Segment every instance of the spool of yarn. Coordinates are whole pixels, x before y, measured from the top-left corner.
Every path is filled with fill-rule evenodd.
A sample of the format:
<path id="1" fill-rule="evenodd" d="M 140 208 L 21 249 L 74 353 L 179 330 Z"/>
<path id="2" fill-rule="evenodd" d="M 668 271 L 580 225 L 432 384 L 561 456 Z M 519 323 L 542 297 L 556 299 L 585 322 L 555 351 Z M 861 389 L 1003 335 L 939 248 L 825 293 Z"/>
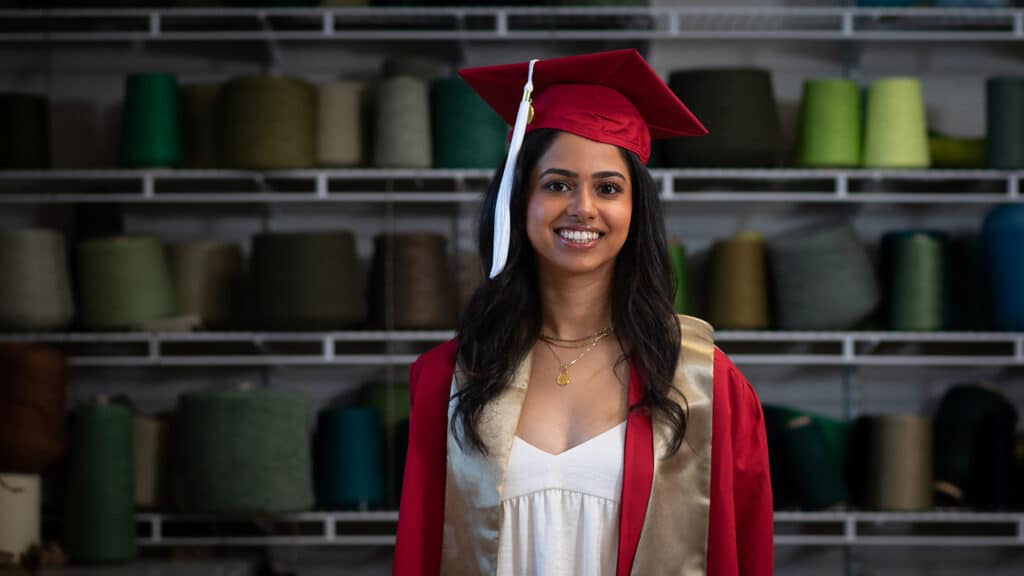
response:
<path id="1" fill-rule="evenodd" d="M 303 396 L 289 391 L 260 388 L 194 392 L 180 396 L 173 426 L 173 465 L 175 502 L 182 511 L 200 513 L 281 513 L 308 510 L 313 503 L 307 405 Z"/>
<path id="2" fill-rule="evenodd" d="M 999 169 L 1024 169 L 1024 75 L 1013 77 L 997 77 L 989 78 L 986 83 L 987 163 L 990 168 Z"/>
<path id="3" fill-rule="evenodd" d="M 0 343 L 0 421 L 10 433 L 0 434 L 0 470 L 37 474 L 42 473 L 63 456 L 66 443 L 65 417 L 66 363 L 64 354 L 54 347 L 39 344 L 17 343 Z"/>
<path id="4" fill-rule="evenodd" d="M 763 411 L 768 452 L 773 501 L 773 509 L 782 510 L 798 507 L 797 491 L 794 483 L 788 480 L 785 462 L 785 450 L 786 446 L 783 438 L 786 428 L 786 424 L 791 418 L 801 415 L 798 411 L 789 408 L 764 404 Z"/>
<path id="5" fill-rule="evenodd" d="M 258 234 L 253 241 L 250 269 L 256 311 L 261 325 L 270 328 L 314 330 L 347 327 L 365 322 L 367 314 L 363 275 L 356 255 L 354 236 L 348 232 L 324 232 L 316 233 Z"/>
<path id="6" fill-rule="evenodd" d="M 814 511 L 831 508 L 844 504 L 848 498 L 844 466 L 846 425 L 839 422 L 804 414 L 793 416 L 786 422 L 782 437 L 785 448 L 784 464 L 786 468 L 786 478 L 796 486 L 799 504 L 802 509 Z"/>
<path id="7" fill-rule="evenodd" d="M 370 305 L 375 325 L 392 329 L 436 329 L 453 327 L 456 319 L 453 297 L 454 291 L 448 264 L 447 240 L 443 235 L 423 233 L 382 234 L 375 238 L 375 248 L 370 295 Z"/>
<path id="8" fill-rule="evenodd" d="M 357 82 L 335 82 L 317 86 L 317 132 L 316 163 L 320 166 L 358 166 L 365 162 L 364 152 L 365 130 L 364 124 L 366 92 L 365 84 Z"/>
<path id="9" fill-rule="evenodd" d="M 408 441 L 407 430 L 405 438 L 401 434 L 401 427 L 403 423 L 407 424 L 410 412 L 410 399 L 408 385 L 404 384 L 381 382 L 373 382 L 363 387 L 360 392 L 360 403 L 376 410 L 383 431 L 382 462 L 384 462 L 384 471 L 389 489 L 385 503 L 391 506 L 397 506 L 401 490 L 401 486 L 404 467 L 404 444 Z"/>
<path id="10" fill-rule="evenodd" d="M 217 148 L 219 138 L 217 131 L 218 121 L 217 100 L 221 84 L 198 84 L 182 86 L 179 91 L 179 98 L 181 118 L 181 132 L 183 141 L 184 167 L 194 169 L 216 169 L 218 153 Z"/>
<path id="11" fill-rule="evenodd" d="M 1018 411 L 999 389 L 989 384 L 969 384 L 951 387 L 942 397 L 935 416 L 934 427 L 935 448 L 934 452 L 935 472 L 934 484 L 936 497 L 941 504 L 973 507 L 981 509 L 1008 509 L 1013 503 L 1015 488 L 1013 479 L 1015 431 Z"/>
<path id="12" fill-rule="evenodd" d="M 671 261 L 674 284 L 674 299 L 673 304 L 675 312 L 682 314 L 687 314 L 691 313 L 691 306 L 688 285 L 689 279 L 688 275 L 687 258 L 685 246 L 674 241 L 669 243 L 669 253 Z"/>
<path id="13" fill-rule="evenodd" d="M 316 160 L 316 90 L 308 83 L 295 79 L 259 76 L 235 78 L 222 85 L 218 99 L 218 109 L 220 121 L 220 165 L 224 167 L 258 170 L 295 169 L 311 167 Z"/>
<path id="14" fill-rule="evenodd" d="M 801 121 L 798 156 L 798 164 L 807 167 L 854 167 L 860 165 L 862 144 L 861 140 L 862 120 L 861 89 L 855 82 L 842 79 L 817 79 L 804 82 L 801 109 Z"/>
<path id="15" fill-rule="evenodd" d="M 0 93 L 0 169 L 17 170 L 45 170 L 51 167 L 51 137 L 50 106 L 48 100 L 41 96 L 19 93 Z"/>
<path id="16" fill-rule="evenodd" d="M 133 419 L 133 452 L 135 503 L 137 507 L 155 509 L 163 507 L 166 493 L 167 461 L 169 434 L 169 428 L 167 420 L 136 414 Z"/>
<path id="17" fill-rule="evenodd" d="M 770 72 L 763 69 L 700 69 L 673 72 L 669 83 L 672 90 L 694 113 L 709 131 L 709 135 L 699 138 L 677 138 L 669 141 L 667 148 L 668 162 L 673 166 L 730 167 L 773 166 L 779 162 L 783 143 L 783 137 Z"/>
<path id="18" fill-rule="evenodd" d="M 182 163 L 182 148 L 178 103 L 178 89 L 176 77 L 168 74 L 147 73 L 130 75 L 126 78 L 122 116 L 121 153 L 121 166 L 129 168 L 160 167 L 176 167 Z"/>
<path id="19" fill-rule="evenodd" d="M 888 306 L 890 328 L 897 331 L 938 331 L 947 327 L 948 295 L 946 262 L 947 256 L 947 237 L 942 233 L 927 231 L 901 231 L 887 233 L 882 240 L 882 264 L 887 278 Z"/>
<path id="20" fill-rule="evenodd" d="M 982 169 L 985 165 L 985 138 L 958 138 L 932 134 L 929 138 L 929 149 L 932 167 L 939 169 Z"/>
<path id="21" fill-rule="evenodd" d="M 382 476 L 380 424 L 376 410 L 369 408 L 335 408 L 321 412 L 318 422 L 316 444 L 318 468 L 318 500 L 321 505 L 328 508 L 368 509 L 384 503 L 384 480 Z"/>
<path id="22" fill-rule="evenodd" d="M 1024 330 L 1024 250 L 1020 250 L 1024 243 L 1024 205 L 1004 205 L 993 208 L 986 217 L 983 228 L 983 232 L 991 281 L 991 310 L 993 322 L 998 329 L 1016 331 Z"/>
<path id="23" fill-rule="evenodd" d="M 123 406 L 99 402 L 78 408 L 73 418 L 68 473 L 65 518 L 65 545 L 71 560 L 77 563 L 110 563 L 130 560 L 136 556 L 136 527 L 135 520 L 132 424 L 132 413 Z"/>
<path id="24" fill-rule="evenodd" d="M 459 77 L 438 79 L 433 86 L 435 168 L 492 169 L 500 164 L 504 158 L 507 129 L 504 122 L 482 98 Z"/>
<path id="25" fill-rule="evenodd" d="M 214 242 L 194 242 L 170 246 L 169 257 L 174 286 L 175 304 L 175 314 L 181 316 L 195 316 L 205 326 L 221 326 L 228 325 L 239 316 L 237 296 L 243 283 L 244 259 L 240 245 Z"/>
<path id="26" fill-rule="evenodd" d="M 741 232 L 733 237 L 715 244 L 712 251 L 712 269 L 710 293 L 710 321 L 717 329 L 767 329 L 769 324 L 764 239 L 760 234 L 752 232 Z"/>
<path id="27" fill-rule="evenodd" d="M 44 331 L 64 328 L 70 323 L 74 315 L 74 306 L 70 284 L 64 237 L 55 231 L 37 228 L 5 231 L 0 231 L 0 329 L 12 330 Z"/>
<path id="28" fill-rule="evenodd" d="M 946 266 L 950 283 L 949 314 L 950 328 L 954 330 L 988 330 L 991 326 L 991 291 L 989 281 L 989 274 L 983 238 L 975 233 L 954 237 L 950 242 Z"/>
<path id="29" fill-rule="evenodd" d="M 783 329 L 806 330 L 838 330 L 850 328 L 867 318 L 879 305 L 880 293 L 878 279 L 867 250 L 848 224 L 814 226 L 795 230 L 773 240 L 770 244 L 771 260 L 776 291 L 778 322 Z"/>
<path id="30" fill-rule="evenodd" d="M 432 165 L 432 152 L 429 95 L 429 84 L 424 80 L 410 76 L 396 76 L 382 80 L 378 86 L 374 140 L 375 148 L 375 166 L 383 168 L 429 169 Z"/>
<path id="31" fill-rule="evenodd" d="M 932 490 L 933 477 L 932 460 L 932 423 L 930 419 L 909 415 L 888 415 L 868 418 L 866 432 L 866 447 L 867 463 L 865 481 L 864 506 L 870 509 L 909 512 L 929 510 L 933 505 Z"/>
<path id="32" fill-rule="evenodd" d="M 26 553 L 32 546 L 40 543 L 41 479 L 38 475 L 0 474 L 0 537 L 0 553 L 10 554 L 16 559 Z"/>
<path id="33" fill-rule="evenodd" d="M 146 323 L 168 317 L 172 314 L 174 303 L 173 287 L 163 247 L 160 241 L 153 237 L 139 236 L 133 237 L 123 236 L 93 239 L 80 245 L 78 254 L 80 290 L 81 320 L 86 327 L 96 329 L 115 329 L 136 328 Z"/>
<path id="34" fill-rule="evenodd" d="M 389 57 L 384 60 L 381 67 L 381 78 L 388 78 L 405 76 L 419 79 L 429 84 L 442 75 L 442 62 L 432 58 L 405 56 L 403 57 Z M 406 0 L 405 5 L 423 4 L 419 0 Z"/>
<path id="35" fill-rule="evenodd" d="M 886 168 L 927 168 L 930 162 L 925 111 L 920 80 L 912 78 L 887 78 L 874 81 L 868 89 L 863 161 L 865 167 Z"/>

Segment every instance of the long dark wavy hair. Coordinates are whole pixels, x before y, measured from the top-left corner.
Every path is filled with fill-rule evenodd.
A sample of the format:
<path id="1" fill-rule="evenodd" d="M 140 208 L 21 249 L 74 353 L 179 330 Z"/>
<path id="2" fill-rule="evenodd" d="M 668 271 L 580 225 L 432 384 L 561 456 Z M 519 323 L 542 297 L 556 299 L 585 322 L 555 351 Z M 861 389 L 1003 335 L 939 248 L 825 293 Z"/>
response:
<path id="1" fill-rule="evenodd" d="M 540 334 L 542 319 L 535 252 L 526 234 L 527 185 L 530 173 L 559 132 L 552 129 L 539 129 L 526 135 L 516 168 L 511 198 L 511 233 L 507 265 L 497 277 L 487 280 L 492 254 L 494 214 L 501 174 L 500 169 L 492 180 L 481 204 L 478 234 L 479 252 L 485 279 L 465 307 L 458 325 L 458 358 L 463 374 L 451 430 L 459 444 L 468 439 L 470 446 L 485 454 L 489 452 L 476 429 L 485 406 L 503 391 Z M 686 432 L 688 401 L 671 386 L 680 351 L 680 326 L 673 307 L 674 281 L 668 252 L 661 204 L 653 178 L 635 153 L 619 148 L 629 169 L 632 186 L 632 213 L 629 234 L 614 264 L 611 293 L 612 325 L 624 354 L 616 364 L 632 359 L 646 387 L 643 399 L 628 409 L 657 412 L 672 425 L 671 454 L 677 451 Z"/>

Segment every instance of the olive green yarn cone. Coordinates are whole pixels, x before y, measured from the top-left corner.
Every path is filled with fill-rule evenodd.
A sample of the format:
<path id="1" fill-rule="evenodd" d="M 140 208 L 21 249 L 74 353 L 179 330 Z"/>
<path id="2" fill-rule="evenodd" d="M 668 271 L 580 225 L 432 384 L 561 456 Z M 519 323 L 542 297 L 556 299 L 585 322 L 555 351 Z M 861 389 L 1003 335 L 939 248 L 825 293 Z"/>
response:
<path id="1" fill-rule="evenodd" d="M 104 563 L 126 561 L 136 557 L 133 450 L 133 421 L 131 412 L 122 406 L 106 404 L 97 404 L 80 408 L 74 415 L 70 437 L 72 441 L 68 466 L 68 490 L 66 498 L 65 545 L 72 561 L 78 563 Z"/>
<path id="2" fill-rule="evenodd" d="M 219 163 L 221 167 L 260 170 L 291 169 L 307 168 L 314 164 L 316 155 L 316 90 L 306 82 L 287 78 L 257 76 L 237 78 L 222 85 L 218 99 L 218 110 L 220 121 Z"/>
<path id="3" fill-rule="evenodd" d="M 506 124 L 481 97 L 460 77 L 438 79 L 435 83 L 433 96 L 434 116 L 435 167 L 440 168 L 469 168 L 492 169 L 502 161 L 505 152 Z"/>
<path id="4" fill-rule="evenodd" d="M 1 93 L 0 98 L 0 169 L 13 170 L 44 170 L 51 168 L 51 145 L 50 104 L 46 98 L 30 94 L 14 93 Z"/>
<path id="5" fill-rule="evenodd" d="M 869 88 L 867 100 L 867 112 L 864 145 L 863 163 L 865 167 L 886 168 L 927 168 L 930 164 L 929 148 L 921 82 L 912 78 L 889 78 L 876 81 Z"/>
<path id="6" fill-rule="evenodd" d="M 173 286 L 163 246 L 157 238 L 140 236 L 100 238 L 84 242 L 78 249 L 79 276 L 82 324 L 89 328 L 100 329 L 126 329 L 137 328 L 146 323 L 171 316 L 174 308 Z"/>
<path id="7" fill-rule="evenodd" d="M 177 78 L 167 74 L 134 74 L 126 78 L 122 117 L 121 166 L 132 168 L 155 167 L 176 167 L 182 163 L 182 149 L 179 114 Z"/>
<path id="8" fill-rule="evenodd" d="M 861 139 L 862 111 L 860 87 L 854 82 L 840 79 L 820 79 L 807 81 L 804 85 L 801 112 L 801 121 L 798 158 L 799 165 L 809 167 L 851 167 L 860 165 L 862 143 Z"/>

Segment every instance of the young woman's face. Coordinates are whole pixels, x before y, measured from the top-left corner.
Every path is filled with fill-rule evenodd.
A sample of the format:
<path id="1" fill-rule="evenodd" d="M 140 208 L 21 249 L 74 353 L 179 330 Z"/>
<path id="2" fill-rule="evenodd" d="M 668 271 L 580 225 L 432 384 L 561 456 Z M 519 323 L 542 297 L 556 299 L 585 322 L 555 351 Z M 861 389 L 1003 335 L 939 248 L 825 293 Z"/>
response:
<path id="1" fill-rule="evenodd" d="M 563 131 L 555 136 L 551 145 L 539 160 L 529 177 L 526 223 L 527 234 L 538 256 L 538 265 L 558 273 L 581 274 L 612 269 L 617 255 L 627 239 L 631 219 L 632 190 L 628 167 L 617 146 L 592 141 Z"/>

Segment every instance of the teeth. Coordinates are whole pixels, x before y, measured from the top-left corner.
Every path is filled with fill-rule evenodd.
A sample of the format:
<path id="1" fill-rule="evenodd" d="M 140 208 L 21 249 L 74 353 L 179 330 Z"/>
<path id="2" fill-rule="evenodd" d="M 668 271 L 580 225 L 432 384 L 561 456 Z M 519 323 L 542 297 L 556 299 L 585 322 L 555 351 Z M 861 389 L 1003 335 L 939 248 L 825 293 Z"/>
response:
<path id="1" fill-rule="evenodd" d="M 560 236 L 572 242 L 579 243 L 587 243 L 596 240 L 599 236 L 599 234 L 595 232 L 589 232 L 569 230 L 564 229 L 559 232 Z"/>

